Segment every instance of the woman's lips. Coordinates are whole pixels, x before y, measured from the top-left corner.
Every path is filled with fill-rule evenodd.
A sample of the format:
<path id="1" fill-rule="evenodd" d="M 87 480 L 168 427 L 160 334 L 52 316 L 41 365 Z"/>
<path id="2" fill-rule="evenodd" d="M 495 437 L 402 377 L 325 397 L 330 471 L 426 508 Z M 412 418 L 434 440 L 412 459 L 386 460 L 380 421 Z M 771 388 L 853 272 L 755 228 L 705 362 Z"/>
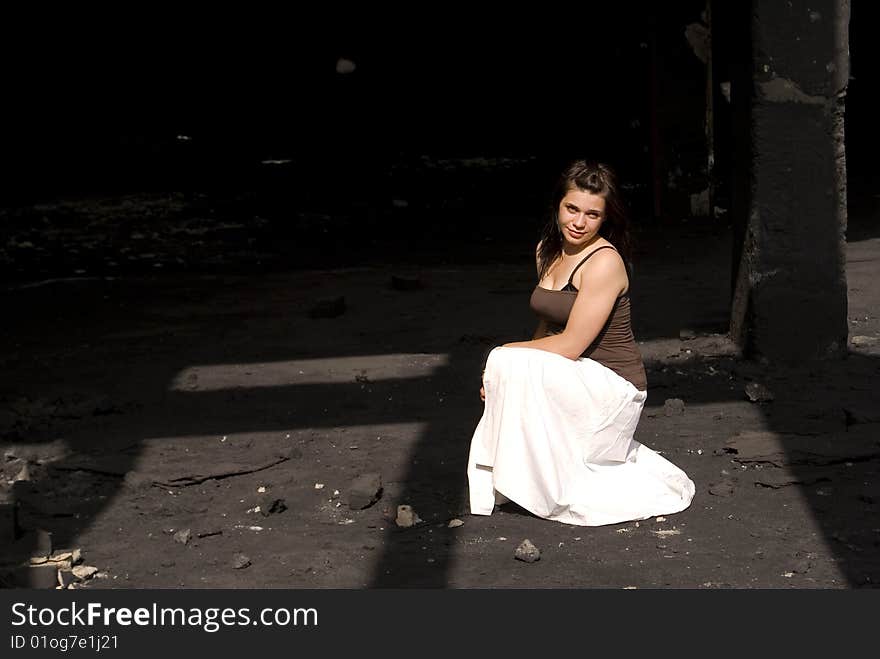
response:
<path id="1" fill-rule="evenodd" d="M 567 229 L 569 233 L 572 237 L 577 238 L 583 237 L 583 236 L 587 232 L 578 232 L 570 228 L 567 228 Z"/>

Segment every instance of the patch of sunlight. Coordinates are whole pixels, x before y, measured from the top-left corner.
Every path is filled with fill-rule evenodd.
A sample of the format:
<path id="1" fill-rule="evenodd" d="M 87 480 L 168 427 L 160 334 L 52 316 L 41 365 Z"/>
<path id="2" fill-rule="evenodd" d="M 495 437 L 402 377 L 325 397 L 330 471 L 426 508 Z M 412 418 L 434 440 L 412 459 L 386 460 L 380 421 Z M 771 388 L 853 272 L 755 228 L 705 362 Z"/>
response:
<path id="1" fill-rule="evenodd" d="M 366 382 L 394 379 L 412 379 L 429 377 L 449 363 L 449 354 L 390 354 L 353 356 L 238 364 L 198 365 L 185 368 L 174 377 L 170 386 L 171 391 L 214 391 L 227 389 Z"/>

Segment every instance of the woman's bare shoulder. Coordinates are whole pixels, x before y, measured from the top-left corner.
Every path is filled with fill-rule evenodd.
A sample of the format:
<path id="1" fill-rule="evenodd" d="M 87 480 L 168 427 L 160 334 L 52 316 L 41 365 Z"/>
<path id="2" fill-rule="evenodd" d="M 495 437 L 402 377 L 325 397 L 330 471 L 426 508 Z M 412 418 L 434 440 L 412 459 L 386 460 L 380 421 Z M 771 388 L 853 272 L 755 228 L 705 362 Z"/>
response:
<path id="1" fill-rule="evenodd" d="M 576 281 L 573 282 L 578 289 L 582 288 L 580 280 L 586 278 L 592 280 L 599 278 L 607 282 L 614 282 L 619 284 L 622 291 L 628 287 L 628 278 L 626 268 L 622 256 L 614 249 L 603 249 L 599 247 L 575 274 Z M 605 246 L 614 247 L 609 242 Z"/>

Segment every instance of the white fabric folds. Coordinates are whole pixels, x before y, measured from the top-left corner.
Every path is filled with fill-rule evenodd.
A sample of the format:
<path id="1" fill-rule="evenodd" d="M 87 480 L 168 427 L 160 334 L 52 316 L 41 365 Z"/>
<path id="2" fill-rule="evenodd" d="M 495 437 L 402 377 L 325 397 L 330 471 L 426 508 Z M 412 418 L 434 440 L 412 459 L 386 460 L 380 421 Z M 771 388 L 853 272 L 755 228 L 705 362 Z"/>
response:
<path id="1" fill-rule="evenodd" d="M 537 349 L 495 347 L 489 354 L 484 377 L 485 409 L 472 438 L 468 464 L 469 493 L 471 514 L 489 515 L 506 497 L 539 517 L 574 525 L 593 526 L 617 523 L 679 512 L 688 507 L 695 493 L 694 483 L 680 468 L 632 438 L 647 396 L 629 382 L 595 360 L 584 358 L 574 361 L 557 354 Z"/>

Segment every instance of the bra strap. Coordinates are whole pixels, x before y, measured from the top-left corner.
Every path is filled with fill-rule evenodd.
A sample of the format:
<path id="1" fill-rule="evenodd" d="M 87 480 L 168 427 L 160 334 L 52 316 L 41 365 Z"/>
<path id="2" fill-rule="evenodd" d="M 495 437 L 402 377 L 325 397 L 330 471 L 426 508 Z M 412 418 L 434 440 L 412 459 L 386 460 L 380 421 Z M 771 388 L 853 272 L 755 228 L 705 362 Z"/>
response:
<path id="1" fill-rule="evenodd" d="M 612 245 L 604 245 L 597 248 L 591 252 L 578 263 L 572 272 L 568 281 L 568 285 L 572 285 L 573 278 L 578 269 L 594 254 L 599 251 L 606 248 L 615 249 Z"/>

